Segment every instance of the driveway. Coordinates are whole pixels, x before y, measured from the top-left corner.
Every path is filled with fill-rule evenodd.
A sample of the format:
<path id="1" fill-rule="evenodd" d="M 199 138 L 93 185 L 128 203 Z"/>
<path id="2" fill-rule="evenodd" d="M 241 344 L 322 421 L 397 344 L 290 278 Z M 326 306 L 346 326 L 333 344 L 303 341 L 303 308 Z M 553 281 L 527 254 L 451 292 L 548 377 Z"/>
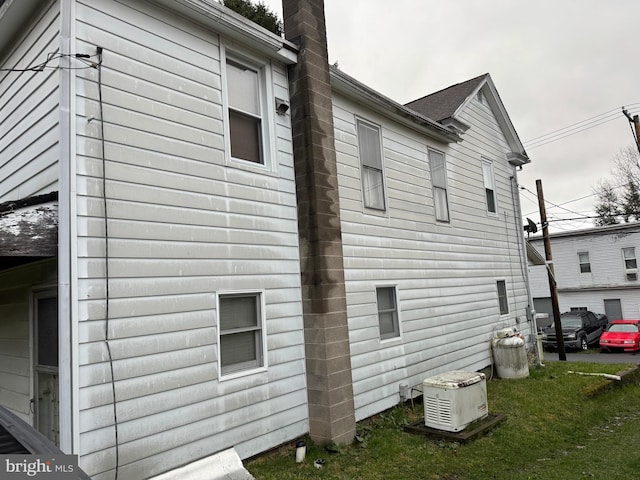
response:
<path id="1" fill-rule="evenodd" d="M 592 349 L 585 352 L 566 352 L 567 361 L 574 362 L 612 363 L 625 363 L 640 364 L 640 354 L 625 352 L 627 353 L 601 353 L 596 349 Z M 545 351 L 543 357 L 543 362 L 558 361 L 558 352 L 553 352 Z"/>

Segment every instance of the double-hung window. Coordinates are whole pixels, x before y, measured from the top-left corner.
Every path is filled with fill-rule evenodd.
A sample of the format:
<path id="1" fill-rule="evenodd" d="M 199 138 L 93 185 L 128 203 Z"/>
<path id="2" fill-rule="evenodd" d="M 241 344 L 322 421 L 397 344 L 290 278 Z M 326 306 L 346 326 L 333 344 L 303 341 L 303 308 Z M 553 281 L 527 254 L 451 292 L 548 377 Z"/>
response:
<path id="1" fill-rule="evenodd" d="M 502 280 L 498 280 L 496 283 L 498 295 L 499 309 L 501 315 L 505 315 L 509 313 L 508 298 L 507 296 L 506 281 Z"/>
<path id="2" fill-rule="evenodd" d="M 493 167 L 492 162 L 483 159 L 482 164 L 483 178 L 485 190 L 486 206 L 488 213 L 497 213 L 496 202 L 495 183 Z"/>
<path id="3" fill-rule="evenodd" d="M 637 263 L 635 253 L 635 247 L 627 247 L 622 249 L 623 256 L 625 268 L 627 270 L 637 269 Z"/>
<path id="4" fill-rule="evenodd" d="M 449 222 L 450 219 L 447 195 L 447 184 L 446 163 L 444 154 L 434 150 L 429 150 L 428 154 L 429 158 L 433 191 L 435 216 L 437 221 Z"/>
<path id="5" fill-rule="evenodd" d="M 578 255 L 580 271 L 580 273 L 590 273 L 591 271 L 590 261 L 588 252 L 579 252 Z"/>
<path id="6" fill-rule="evenodd" d="M 243 62 L 230 58 L 226 58 L 226 82 L 229 126 L 228 126 L 230 153 L 231 157 L 259 164 L 265 164 L 264 121 L 263 117 L 262 86 L 262 78 L 263 74 L 261 70 Z"/>
<path id="7" fill-rule="evenodd" d="M 363 198 L 365 207 L 384 211 L 386 208 L 385 202 L 382 157 L 381 134 L 379 127 L 363 121 L 357 120 L 357 126 L 358 142 L 362 173 Z"/>
<path id="8" fill-rule="evenodd" d="M 400 335 L 396 297 L 396 291 L 395 287 L 380 287 L 376 289 L 377 297 L 378 317 L 381 340 L 384 340 L 397 337 Z"/>
<path id="9" fill-rule="evenodd" d="M 265 366 L 264 355 L 264 325 L 262 298 L 260 293 L 234 293 L 232 294 L 219 294 L 218 299 L 219 327 L 219 353 L 220 371 L 222 375 L 231 374 L 247 370 L 251 370 Z"/>

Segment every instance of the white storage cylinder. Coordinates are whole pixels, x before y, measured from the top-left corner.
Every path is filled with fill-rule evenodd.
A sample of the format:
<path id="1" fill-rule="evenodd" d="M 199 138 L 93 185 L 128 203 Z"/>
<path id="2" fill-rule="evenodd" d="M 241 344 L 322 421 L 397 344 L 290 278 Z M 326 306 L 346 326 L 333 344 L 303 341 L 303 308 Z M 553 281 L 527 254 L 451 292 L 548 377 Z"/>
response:
<path id="1" fill-rule="evenodd" d="M 499 378 L 508 379 L 525 378 L 529 376 L 528 360 L 527 355 L 525 341 L 519 335 L 505 338 L 497 338 L 492 341 L 492 346 L 494 362 L 496 373 Z"/>
<path id="2" fill-rule="evenodd" d="M 423 394 L 425 421 L 425 426 L 432 428 L 453 432 L 461 431 L 474 421 L 486 417 L 488 412 L 486 389 L 486 378 L 484 374 L 477 372 L 451 371 L 423 380 Z"/>

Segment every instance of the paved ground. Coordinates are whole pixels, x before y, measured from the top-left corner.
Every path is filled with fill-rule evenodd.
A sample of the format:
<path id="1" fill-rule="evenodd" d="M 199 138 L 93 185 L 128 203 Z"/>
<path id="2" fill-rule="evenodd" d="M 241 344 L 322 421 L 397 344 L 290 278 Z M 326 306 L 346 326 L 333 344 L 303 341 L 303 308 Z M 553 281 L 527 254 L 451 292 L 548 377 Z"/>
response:
<path id="1" fill-rule="evenodd" d="M 632 353 L 601 353 L 596 349 L 591 349 L 586 352 L 566 352 L 567 361 L 576 362 L 614 363 L 629 363 L 640 364 L 640 354 Z M 555 361 L 559 360 L 557 352 L 544 351 L 543 362 Z"/>

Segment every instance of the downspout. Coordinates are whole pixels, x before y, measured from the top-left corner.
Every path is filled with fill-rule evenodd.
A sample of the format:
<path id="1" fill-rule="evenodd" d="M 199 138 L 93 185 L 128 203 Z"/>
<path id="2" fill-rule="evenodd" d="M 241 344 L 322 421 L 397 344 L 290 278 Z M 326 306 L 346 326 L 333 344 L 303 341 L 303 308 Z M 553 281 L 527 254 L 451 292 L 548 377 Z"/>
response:
<path id="1" fill-rule="evenodd" d="M 76 88 L 75 70 L 71 68 L 71 58 L 63 56 L 60 60 L 59 79 L 59 159 L 58 256 L 58 300 L 59 336 L 59 396 L 60 447 L 66 454 L 79 454 L 79 413 L 78 365 L 77 290 L 77 259 L 76 199 L 76 131 L 74 117 L 76 106 L 75 92 Z M 60 0 L 60 53 L 75 53 L 75 0 Z"/>
<path id="2" fill-rule="evenodd" d="M 524 234 L 524 227 L 521 216 L 521 208 L 518 191 L 517 171 L 514 165 L 511 179 L 511 185 L 512 201 L 516 226 L 516 233 L 519 243 L 522 247 L 522 253 L 520 256 L 520 262 L 526 289 L 528 306 L 526 312 L 527 320 L 532 326 L 532 331 L 531 336 L 539 366 L 545 366 L 542 362 L 542 353 L 539 344 L 537 340 L 538 336 L 538 331 L 537 324 L 533 307 L 533 300 L 530 287 L 530 282 L 528 272 L 528 266 L 526 260 L 526 246 Z"/>

